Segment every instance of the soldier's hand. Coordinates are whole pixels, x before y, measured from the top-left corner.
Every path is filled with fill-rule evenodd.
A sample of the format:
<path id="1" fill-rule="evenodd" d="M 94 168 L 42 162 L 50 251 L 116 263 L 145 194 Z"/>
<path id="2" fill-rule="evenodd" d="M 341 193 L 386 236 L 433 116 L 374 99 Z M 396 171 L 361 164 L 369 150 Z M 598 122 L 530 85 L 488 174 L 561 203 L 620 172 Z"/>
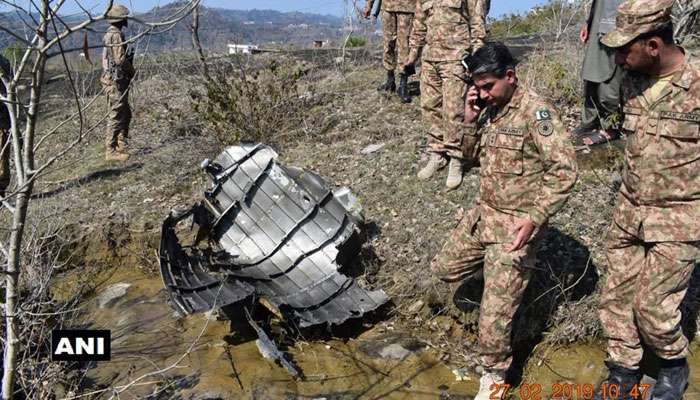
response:
<path id="1" fill-rule="evenodd" d="M 513 252 L 522 249 L 525 244 L 527 243 L 535 229 L 535 225 L 533 221 L 528 218 L 524 218 L 519 220 L 518 220 L 511 230 L 510 229 L 510 234 L 517 234 L 515 238 L 511 244 L 507 246 L 506 250 L 509 252 Z"/>
<path id="2" fill-rule="evenodd" d="M 475 122 L 481 112 L 481 108 L 477 105 L 477 101 L 479 98 L 478 90 L 475 86 L 471 86 L 468 91 L 465 104 L 465 123 L 471 123 Z"/>
<path id="3" fill-rule="evenodd" d="M 585 24 L 581 29 L 579 34 L 579 38 L 582 43 L 586 43 L 589 37 L 588 27 Z"/>

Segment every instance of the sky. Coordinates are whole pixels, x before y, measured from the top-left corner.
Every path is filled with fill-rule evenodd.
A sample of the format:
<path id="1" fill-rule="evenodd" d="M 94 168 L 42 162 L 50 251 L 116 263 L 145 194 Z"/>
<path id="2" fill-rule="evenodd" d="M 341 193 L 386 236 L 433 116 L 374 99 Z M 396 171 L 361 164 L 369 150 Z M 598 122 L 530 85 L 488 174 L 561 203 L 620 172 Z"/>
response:
<path id="1" fill-rule="evenodd" d="M 234 9 L 270 9 L 284 11 L 300 11 L 341 16 L 345 14 L 345 0 L 203 0 L 204 6 Z M 526 11 L 535 5 L 547 3 L 547 0 L 491 0 L 491 11 L 490 16 L 495 17 L 509 13 L 518 13 Z M 146 11 L 158 5 L 165 5 L 172 0 L 117 0 L 117 1 L 138 12 Z M 81 4 L 87 5 L 95 13 L 101 12 L 106 2 L 91 0 L 81 0 Z M 7 11 L 11 7 L 3 3 L 15 3 L 24 7 L 31 1 L 27 0 L 5 0 L 0 3 L 0 11 Z M 68 0 L 64 12 L 69 13 L 79 11 L 73 0 Z M 357 0 L 358 6 L 363 7 L 364 0 Z"/>

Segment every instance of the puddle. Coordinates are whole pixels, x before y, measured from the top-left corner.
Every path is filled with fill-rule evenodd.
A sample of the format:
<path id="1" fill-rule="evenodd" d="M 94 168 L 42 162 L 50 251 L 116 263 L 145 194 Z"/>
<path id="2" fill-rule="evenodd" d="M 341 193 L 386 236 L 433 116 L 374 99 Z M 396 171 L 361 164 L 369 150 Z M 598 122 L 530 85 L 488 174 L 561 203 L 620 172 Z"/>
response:
<path id="1" fill-rule="evenodd" d="M 261 357 L 251 332 L 238 332 L 229 321 L 220 321 L 205 315 L 178 317 L 166 302 L 167 296 L 158 277 L 149 277 L 137 270 L 119 268 L 103 279 L 95 291 L 96 295 L 86 305 L 85 321 L 89 323 L 91 329 L 109 329 L 112 333 L 112 361 L 98 363 L 88 371 L 84 386 L 85 392 L 111 386 L 123 390 L 118 397 L 122 399 L 144 398 L 223 399 L 243 398 L 258 399 L 282 398 L 299 399 L 434 399 L 438 398 L 471 399 L 478 389 L 478 377 L 470 374 L 463 381 L 457 381 L 451 367 L 438 359 L 439 352 L 406 334 L 381 332 L 377 327 L 346 341 L 341 340 L 298 342 L 284 350 L 304 374 L 304 379 L 294 381 L 283 368 Z M 542 399 L 550 398 L 555 384 L 581 385 L 600 381 L 605 376 L 604 353 L 599 343 L 590 343 L 550 349 L 531 358 L 526 368 L 521 387 L 513 390 L 512 399 L 527 398 L 522 387 L 540 385 Z M 700 355 L 698 344 L 694 342 L 691 360 L 691 381 L 685 399 L 700 398 Z M 112 392 L 103 392 L 101 397 L 108 398 Z"/>

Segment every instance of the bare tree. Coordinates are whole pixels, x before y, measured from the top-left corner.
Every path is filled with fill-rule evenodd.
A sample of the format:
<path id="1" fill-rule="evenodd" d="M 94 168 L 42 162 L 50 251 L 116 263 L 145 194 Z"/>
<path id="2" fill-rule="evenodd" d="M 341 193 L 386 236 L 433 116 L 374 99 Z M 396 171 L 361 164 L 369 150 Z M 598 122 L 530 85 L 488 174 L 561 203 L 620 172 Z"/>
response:
<path id="1" fill-rule="evenodd" d="M 74 2 L 82 11 L 83 19 L 79 23 L 69 24 L 59 15 L 67 0 L 36 0 L 24 3 L 26 8 L 14 1 L 1 0 L 0 4 L 10 7 L 19 18 L 24 26 L 19 29 L 0 25 L 0 30 L 8 34 L 21 44 L 24 49 L 16 63 L 13 76 L 7 76 L 0 71 L 0 77 L 7 90 L 7 96 L 0 96 L 0 100 L 9 112 L 10 122 L 11 151 L 13 163 L 12 172 L 17 186 L 2 199 L 4 206 L 10 213 L 10 234 L 5 243 L 0 242 L 0 252 L 6 262 L 5 275 L 5 325 L 4 358 L 2 385 L 2 399 L 12 399 L 16 371 L 17 355 L 23 339 L 17 335 L 20 331 L 18 313 L 20 301 L 19 281 L 25 267 L 21 251 L 25 234 L 26 221 L 34 186 L 38 178 L 47 173 L 56 162 L 81 143 L 85 137 L 95 132 L 107 116 L 89 122 L 85 117 L 85 112 L 95 105 L 95 98 L 81 97 L 72 76 L 67 59 L 67 53 L 80 51 L 83 47 L 67 48 L 67 42 L 70 37 L 93 27 L 106 19 L 106 15 L 113 4 L 113 0 L 108 0 L 101 14 L 92 15 L 80 0 Z M 66 71 L 74 101 L 74 113 L 58 124 L 41 131 L 37 124 L 45 111 L 42 107 L 42 97 L 45 81 L 47 62 L 52 58 L 59 59 Z M 150 22 L 134 17 L 128 18 L 143 27 L 140 33 L 127 41 L 132 44 L 144 36 L 166 32 L 190 13 L 202 0 L 189 0 L 178 5 L 170 14 L 158 21 Z M 37 162 L 36 154 L 51 138 L 74 122 L 78 122 L 78 127 L 71 140 L 47 158 Z M 28 82 L 26 92 L 17 92 L 21 82 Z"/>

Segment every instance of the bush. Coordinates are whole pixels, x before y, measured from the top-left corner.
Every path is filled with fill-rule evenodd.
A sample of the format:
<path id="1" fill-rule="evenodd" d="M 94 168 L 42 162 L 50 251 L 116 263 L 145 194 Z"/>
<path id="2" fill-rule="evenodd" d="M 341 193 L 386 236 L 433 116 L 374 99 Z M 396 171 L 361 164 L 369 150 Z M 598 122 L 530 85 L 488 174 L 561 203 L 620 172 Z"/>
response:
<path id="1" fill-rule="evenodd" d="M 346 47 L 351 48 L 356 48 L 365 46 L 367 42 L 365 38 L 351 36 L 347 39 L 346 43 Z"/>
<path id="2" fill-rule="evenodd" d="M 583 59 L 583 48 L 573 43 L 563 44 L 560 48 L 552 49 L 547 46 L 543 46 L 532 51 L 519 68 L 519 75 L 524 82 L 538 93 L 544 95 L 549 95 L 549 100 L 558 106 L 579 107 L 582 97 L 582 91 L 580 75 L 580 71 Z"/>
<path id="3" fill-rule="evenodd" d="M 204 84 L 204 93 L 192 93 L 194 110 L 203 120 L 212 126 L 218 140 L 224 144 L 234 143 L 243 140 L 251 140 L 273 144 L 280 142 L 278 133 L 303 121 L 303 111 L 309 107 L 309 102 L 313 97 L 306 93 L 302 95 L 300 88 L 300 80 L 306 71 L 294 62 L 273 60 L 260 67 L 244 67 L 239 60 L 210 73 Z"/>

